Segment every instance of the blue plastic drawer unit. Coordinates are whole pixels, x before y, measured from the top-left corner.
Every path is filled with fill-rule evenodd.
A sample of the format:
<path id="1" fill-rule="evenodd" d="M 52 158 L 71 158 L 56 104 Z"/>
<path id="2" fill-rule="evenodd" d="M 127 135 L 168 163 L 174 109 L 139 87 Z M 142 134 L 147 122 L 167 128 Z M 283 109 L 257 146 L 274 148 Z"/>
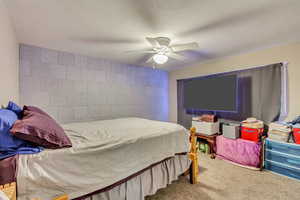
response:
<path id="1" fill-rule="evenodd" d="M 275 162 L 269 161 L 267 160 L 265 164 L 266 169 L 267 169 L 276 173 L 300 180 L 300 169 L 292 168 L 287 165 L 282 164 Z"/>
<path id="2" fill-rule="evenodd" d="M 265 169 L 272 171 L 279 174 L 283 175 L 300 180 L 300 145 L 294 144 L 284 143 L 268 139 L 266 140 L 265 151 Z"/>
<path id="3" fill-rule="evenodd" d="M 295 144 L 280 142 L 268 139 L 266 141 L 266 149 L 268 149 L 274 151 L 288 154 L 298 156 L 300 157 L 300 146 L 299 144 Z"/>

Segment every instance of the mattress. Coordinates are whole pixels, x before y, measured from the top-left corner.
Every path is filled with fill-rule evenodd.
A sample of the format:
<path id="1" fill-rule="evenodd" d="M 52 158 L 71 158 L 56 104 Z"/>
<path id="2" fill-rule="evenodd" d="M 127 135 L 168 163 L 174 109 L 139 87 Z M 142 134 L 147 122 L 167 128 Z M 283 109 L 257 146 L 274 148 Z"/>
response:
<path id="1" fill-rule="evenodd" d="M 36 198 L 45 200 L 50 199 L 63 194 L 68 194 L 71 199 L 76 198 L 108 186 L 129 176 L 151 165 L 152 164 L 173 156 L 177 153 L 187 152 L 189 148 L 189 134 L 185 128 L 177 124 L 150 120 L 138 118 L 123 118 L 121 119 L 107 120 L 65 124 L 63 128 L 72 141 L 73 147 L 64 149 L 54 150 L 46 150 L 38 154 L 24 155 L 19 155 L 17 176 L 18 188 L 18 199 L 23 200 L 32 199 Z"/>

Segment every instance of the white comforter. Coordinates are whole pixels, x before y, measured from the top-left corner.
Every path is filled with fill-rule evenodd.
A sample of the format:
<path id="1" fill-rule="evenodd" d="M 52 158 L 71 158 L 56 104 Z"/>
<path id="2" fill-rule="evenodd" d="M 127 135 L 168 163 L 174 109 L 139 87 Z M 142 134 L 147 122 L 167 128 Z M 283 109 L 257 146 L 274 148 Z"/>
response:
<path id="1" fill-rule="evenodd" d="M 63 125 L 65 131 L 72 141 L 73 147 L 59 150 L 46 150 L 38 154 L 19 156 L 17 180 L 18 184 L 18 199 L 22 200 L 35 198 L 47 200 L 62 194 L 68 194 L 70 198 L 78 197 L 92 192 L 110 185 L 135 173 L 147 167 L 152 164 L 160 161 L 177 153 L 188 151 L 189 144 L 188 139 L 189 135 L 186 129 L 179 125 L 171 123 L 155 121 L 138 118 L 124 118 L 120 119 L 88 122 L 80 123 L 74 123 Z"/>

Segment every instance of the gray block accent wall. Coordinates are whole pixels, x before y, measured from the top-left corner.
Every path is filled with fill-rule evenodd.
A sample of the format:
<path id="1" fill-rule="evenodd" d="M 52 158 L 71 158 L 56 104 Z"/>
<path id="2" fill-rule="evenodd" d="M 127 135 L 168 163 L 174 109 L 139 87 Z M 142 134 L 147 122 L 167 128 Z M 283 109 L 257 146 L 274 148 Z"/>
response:
<path id="1" fill-rule="evenodd" d="M 123 117 L 139 117 L 168 121 L 168 72 L 161 70 L 143 67 L 121 64 L 105 60 L 70 53 L 51 50 L 22 44 L 20 47 L 20 99 L 21 105 L 32 105 L 40 107 L 46 111 L 57 120 L 62 123 L 81 121 L 109 119 Z"/>

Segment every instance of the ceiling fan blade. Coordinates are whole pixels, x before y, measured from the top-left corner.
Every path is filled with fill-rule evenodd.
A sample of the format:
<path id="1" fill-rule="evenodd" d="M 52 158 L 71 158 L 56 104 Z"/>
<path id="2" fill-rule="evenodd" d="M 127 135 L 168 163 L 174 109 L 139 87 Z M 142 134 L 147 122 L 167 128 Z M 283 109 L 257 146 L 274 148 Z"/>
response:
<path id="1" fill-rule="evenodd" d="M 185 57 L 179 54 L 175 53 L 168 53 L 167 56 L 174 59 L 183 61 L 184 59 L 185 61 Z"/>
<path id="2" fill-rule="evenodd" d="M 154 38 L 146 37 L 146 40 L 155 48 L 161 47 L 160 46 L 160 45 L 156 39 Z"/>
<path id="3" fill-rule="evenodd" d="M 156 53 L 156 51 L 149 49 L 143 49 L 145 50 L 142 49 L 140 50 L 129 50 L 124 52 L 127 53 Z"/>
<path id="4" fill-rule="evenodd" d="M 146 63 L 148 63 L 152 62 L 153 58 L 153 56 L 150 57 L 150 58 L 146 60 Z"/>
<path id="5" fill-rule="evenodd" d="M 102 44 L 107 45 L 115 44 L 122 45 L 126 45 L 139 44 L 141 41 L 139 39 L 135 39 L 123 37 L 104 36 L 100 37 L 93 36 L 85 37 L 77 37 L 79 36 L 70 38 L 73 42 L 73 40 L 77 42 L 96 45 Z"/>
<path id="6" fill-rule="evenodd" d="M 198 43 L 194 42 L 191 43 L 181 44 L 176 45 L 172 45 L 171 48 L 174 52 L 178 52 L 187 50 L 191 50 L 199 48 L 199 47 Z"/>

